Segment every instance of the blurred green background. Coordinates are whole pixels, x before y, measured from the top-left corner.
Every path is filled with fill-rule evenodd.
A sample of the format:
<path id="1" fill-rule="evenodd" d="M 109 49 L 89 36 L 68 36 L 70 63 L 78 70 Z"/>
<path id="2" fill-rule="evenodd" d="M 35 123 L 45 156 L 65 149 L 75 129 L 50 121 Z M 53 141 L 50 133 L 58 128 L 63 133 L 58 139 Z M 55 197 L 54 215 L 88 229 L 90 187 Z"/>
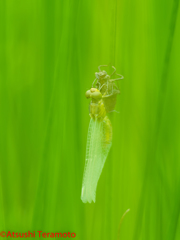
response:
<path id="1" fill-rule="evenodd" d="M 45 232 L 75 232 L 77 240 L 117 240 L 118 226 L 122 215 L 128 208 L 132 209 L 126 216 L 121 226 L 120 240 L 180 240 L 180 83 L 180 20 L 179 1 L 133 0 L 50 0 L 0 0 L 0 231 L 9 231 L 21 232 L 41 230 Z M 101 64 L 115 65 L 117 72 L 125 77 L 120 83 L 121 93 L 118 97 L 116 109 L 119 113 L 114 113 L 110 116 L 113 126 L 113 144 L 98 184 L 96 204 L 83 204 L 80 199 L 81 189 L 85 158 L 86 139 L 89 121 L 89 102 L 85 97 L 85 91 L 89 89 L 95 77 L 95 73 Z M 108 74 L 113 70 L 109 66 Z"/>

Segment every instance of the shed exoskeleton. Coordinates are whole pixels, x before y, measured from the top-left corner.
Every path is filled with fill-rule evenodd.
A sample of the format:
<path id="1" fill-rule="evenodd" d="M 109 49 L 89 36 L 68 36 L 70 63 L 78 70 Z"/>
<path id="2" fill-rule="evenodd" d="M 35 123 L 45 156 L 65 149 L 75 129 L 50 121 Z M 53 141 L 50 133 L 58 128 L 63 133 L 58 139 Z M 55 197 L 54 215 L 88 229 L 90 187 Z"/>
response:
<path id="1" fill-rule="evenodd" d="M 113 65 L 112 67 L 114 70 L 112 74 L 110 75 L 109 76 L 105 70 L 101 70 L 101 67 L 106 67 L 109 65 L 101 65 L 98 67 L 99 71 L 100 72 L 96 72 L 95 75 L 95 80 L 93 81 L 92 88 L 95 83 L 96 83 L 96 88 L 102 93 L 103 97 L 103 102 L 107 113 L 113 111 L 115 107 L 116 102 L 117 94 L 121 94 L 120 93 L 119 87 L 116 84 L 115 82 L 120 80 L 124 78 L 122 75 L 116 73 L 116 69 Z M 120 77 L 119 78 L 111 79 L 111 75 L 112 76 L 115 74 Z"/>

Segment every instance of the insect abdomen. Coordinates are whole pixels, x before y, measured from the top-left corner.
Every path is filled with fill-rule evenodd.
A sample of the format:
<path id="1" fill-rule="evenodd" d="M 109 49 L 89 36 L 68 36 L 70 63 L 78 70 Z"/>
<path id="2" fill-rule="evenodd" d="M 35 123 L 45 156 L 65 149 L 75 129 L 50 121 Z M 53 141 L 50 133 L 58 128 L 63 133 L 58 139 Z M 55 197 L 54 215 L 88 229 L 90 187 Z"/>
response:
<path id="1" fill-rule="evenodd" d="M 104 145 L 109 144 L 112 140 L 112 127 L 111 122 L 107 116 L 106 116 L 103 121 L 103 133 L 104 131 L 103 137 L 103 141 Z"/>

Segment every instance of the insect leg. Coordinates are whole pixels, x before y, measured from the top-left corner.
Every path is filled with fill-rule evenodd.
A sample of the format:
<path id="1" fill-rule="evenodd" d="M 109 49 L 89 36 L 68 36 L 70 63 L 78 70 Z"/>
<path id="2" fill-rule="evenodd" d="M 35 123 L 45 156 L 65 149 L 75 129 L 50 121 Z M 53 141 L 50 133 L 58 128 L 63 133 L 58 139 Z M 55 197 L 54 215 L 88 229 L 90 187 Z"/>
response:
<path id="1" fill-rule="evenodd" d="M 113 88 L 114 86 L 113 85 L 116 85 L 114 84 L 112 84 L 112 92 L 113 92 Z"/>
<path id="2" fill-rule="evenodd" d="M 92 84 L 92 89 L 95 82 L 97 79 L 95 79 Z"/>
<path id="3" fill-rule="evenodd" d="M 119 82 L 117 82 L 118 88 L 117 88 L 119 91 Z"/>
<path id="4" fill-rule="evenodd" d="M 108 84 L 109 86 L 109 81 L 107 81 L 107 94 L 108 92 L 109 87 Z"/>
<path id="5" fill-rule="evenodd" d="M 119 74 L 115 74 L 122 77 L 120 78 L 114 79 L 110 79 L 109 82 L 113 82 L 121 80 L 125 78 L 121 75 Z M 119 83 L 117 82 L 118 86 L 118 88 L 115 83 L 114 86 L 115 87 L 118 89 L 119 89 Z"/>
<path id="6" fill-rule="evenodd" d="M 101 73 L 101 69 L 99 68 L 104 67 L 108 67 L 108 65 L 100 65 L 98 68 Z"/>
<path id="7" fill-rule="evenodd" d="M 102 88 L 102 87 L 106 85 L 106 83 L 105 83 L 100 87 L 99 92 Z"/>
<path id="8" fill-rule="evenodd" d="M 121 74 L 117 74 L 117 73 L 115 74 L 121 77 L 121 79 L 125 79 L 124 78 Z"/>
<path id="9" fill-rule="evenodd" d="M 110 79 L 109 82 L 113 82 L 121 80 L 125 78 L 120 74 L 115 73 L 117 74 L 116 75 L 120 76 L 120 78 L 114 79 Z M 112 93 L 114 89 L 113 88 L 114 87 L 119 90 L 119 83 L 117 82 L 117 86 L 118 85 L 117 87 L 115 83 L 112 87 L 112 91 Z"/>
<path id="10" fill-rule="evenodd" d="M 112 68 L 114 69 L 113 73 L 109 76 L 112 77 L 110 76 L 114 75 L 115 71 L 116 73 L 116 69 L 113 65 Z"/>
<path id="11" fill-rule="evenodd" d="M 108 80 L 111 82 L 124 79 L 124 77 L 122 75 L 118 75 L 122 77 L 121 78 L 113 79 Z"/>

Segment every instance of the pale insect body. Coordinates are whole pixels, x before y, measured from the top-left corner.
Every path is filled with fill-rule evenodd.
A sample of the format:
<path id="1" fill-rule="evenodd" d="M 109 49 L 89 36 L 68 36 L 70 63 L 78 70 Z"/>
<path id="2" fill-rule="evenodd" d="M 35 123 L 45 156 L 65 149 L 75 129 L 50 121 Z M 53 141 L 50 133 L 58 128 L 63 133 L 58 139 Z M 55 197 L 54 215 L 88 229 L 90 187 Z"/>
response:
<path id="1" fill-rule="evenodd" d="M 86 92 L 86 97 L 91 98 L 90 109 L 90 120 L 87 139 L 86 152 L 85 168 L 83 178 L 82 190 L 81 195 L 81 199 L 84 203 L 88 202 L 90 203 L 96 200 L 96 192 L 97 184 L 103 168 L 110 149 L 112 144 L 112 126 L 110 121 L 106 114 L 113 111 L 116 103 L 116 97 L 120 92 L 118 87 L 114 82 L 124 78 L 122 75 L 117 74 L 121 78 L 111 79 L 111 77 L 116 71 L 115 67 L 111 66 L 115 71 L 109 76 L 105 70 L 101 71 L 101 67 L 106 65 L 100 65 L 99 68 L 99 72 L 95 73 L 96 78 L 93 83 L 91 89 Z M 95 83 L 96 81 L 96 88 L 92 88 Z"/>
<path id="2" fill-rule="evenodd" d="M 92 99 L 90 106 L 90 117 L 91 117 L 89 125 L 87 141 L 85 167 L 82 186 L 81 199 L 84 203 L 88 202 L 90 203 L 96 200 L 96 192 L 97 184 L 103 168 L 106 159 L 112 144 L 112 127 L 110 121 L 106 115 L 106 111 L 102 99 L 102 95 L 99 90 L 95 89 L 96 88 L 92 88 L 86 92 L 86 97 Z"/>

